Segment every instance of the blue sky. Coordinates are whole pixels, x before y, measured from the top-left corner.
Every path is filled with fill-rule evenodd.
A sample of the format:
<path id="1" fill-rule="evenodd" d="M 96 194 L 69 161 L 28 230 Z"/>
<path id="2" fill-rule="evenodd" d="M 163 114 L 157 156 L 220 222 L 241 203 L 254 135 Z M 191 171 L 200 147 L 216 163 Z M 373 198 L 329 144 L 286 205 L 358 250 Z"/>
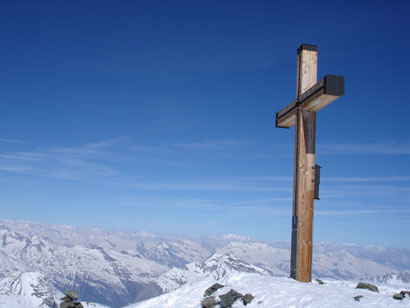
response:
<path id="1" fill-rule="evenodd" d="M 303 43 L 318 45 L 318 79 L 326 74 L 345 75 L 345 95 L 320 111 L 317 116 L 316 163 L 322 166 L 321 200 L 315 202 L 314 240 L 336 243 L 350 242 L 410 248 L 410 174 L 409 99 L 410 1 L 319 1 L 309 4 L 304 1 L 172 1 L 7 1 L 0 4 L 0 24 L 2 43 L 0 50 L 0 200 L 1 218 L 105 228 L 186 234 L 219 235 L 234 233 L 262 239 L 290 240 L 294 129 L 279 129 L 274 126 L 274 114 L 295 98 L 296 70 L 296 48 Z"/>

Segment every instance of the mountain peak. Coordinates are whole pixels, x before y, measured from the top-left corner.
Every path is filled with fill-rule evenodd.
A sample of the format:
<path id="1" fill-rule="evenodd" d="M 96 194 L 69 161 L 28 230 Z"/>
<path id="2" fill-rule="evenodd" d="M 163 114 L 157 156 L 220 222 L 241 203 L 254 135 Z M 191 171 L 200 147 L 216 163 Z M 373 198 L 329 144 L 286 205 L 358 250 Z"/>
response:
<path id="1" fill-rule="evenodd" d="M 7 307 L 17 307 L 21 306 L 26 307 L 51 308 L 57 307 L 57 296 L 56 292 L 47 282 L 42 274 L 38 272 L 28 272 L 24 273 L 16 272 L 4 278 L 0 282 L 0 298 L 2 298 L 2 302 L 8 303 Z"/>
<path id="2" fill-rule="evenodd" d="M 252 241 L 252 239 L 253 238 L 244 236 L 233 234 L 223 235 L 222 239 L 232 241 L 239 241 L 243 242 Z"/>

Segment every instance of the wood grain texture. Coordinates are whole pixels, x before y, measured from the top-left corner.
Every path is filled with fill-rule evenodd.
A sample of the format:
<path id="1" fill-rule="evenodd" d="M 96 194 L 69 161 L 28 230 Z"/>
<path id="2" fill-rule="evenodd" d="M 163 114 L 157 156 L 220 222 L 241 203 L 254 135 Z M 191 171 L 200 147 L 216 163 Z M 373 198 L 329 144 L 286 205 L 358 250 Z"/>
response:
<path id="1" fill-rule="evenodd" d="M 296 120 L 296 108 L 299 108 L 303 110 L 314 111 L 316 112 L 338 98 L 344 93 L 344 85 L 340 85 L 338 84 L 344 82 L 344 77 L 331 75 L 327 75 L 327 76 L 298 96 L 298 98 L 276 113 L 276 126 L 289 128 L 295 124 Z M 339 86 L 337 93 L 330 90 L 336 88 Z M 307 81 L 311 82 L 313 81 L 309 80 Z"/>
<path id="2" fill-rule="evenodd" d="M 297 126 L 299 139 L 298 143 L 297 172 L 298 180 L 297 178 L 296 195 L 294 197 L 296 201 L 296 214 L 298 217 L 297 256 L 297 272 L 296 280 L 304 282 L 311 282 L 312 261 L 313 227 L 314 197 L 315 159 L 315 136 L 316 116 L 315 112 L 300 110 L 298 117 L 299 117 Z"/>
<path id="3" fill-rule="evenodd" d="M 315 188 L 315 160 L 316 112 L 344 94 L 344 76 L 327 75 L 321 81 L 317 83 L 317 46 L 303 44 L 298 48 L 297 65 L 296 92 L 296 99 L 276 114 L 276 126 L 289 128 L 295 124 L 295 149 L 293 195 L 291 261 L 290 276 L 302 282 L 310 282 L 312 269 L 313 223 Z"/>
<path id="4" fill-rule="evenodd" d="M 317 51 L 306 50 L 302 50 L 298 55 L 298 66 L 299 66 L 297 78 L 298 82 L 297 87 L 297 97 L 298 97 L 312 87 L 317 83 Z"/>
<path id="5" fill-rule="evenodd" d="M 291 260 L 291 264 L 296 264 L 295 278 L 299 281 L 306 282 L 311 282 L 312 258 L 313 226 L 314 188 L 314 180 L 315 147 L 316 113 L 312 111 L 307 111 L 297 107 L 294 115 L 295 127 L 295 159 L 293 209 L 293 215 L 298 217 L 297 235 L 294 239 L 297 241 L 296 245 L 292 244 L 292 247 L 296 247 L 297 251 L 294 255 L 297 260 Z M 297 88 L 298 98 L 315 85 L 317 81 L 317 52 L 308 50 L 302 50 L 298 55 L 298 84 Z"/>

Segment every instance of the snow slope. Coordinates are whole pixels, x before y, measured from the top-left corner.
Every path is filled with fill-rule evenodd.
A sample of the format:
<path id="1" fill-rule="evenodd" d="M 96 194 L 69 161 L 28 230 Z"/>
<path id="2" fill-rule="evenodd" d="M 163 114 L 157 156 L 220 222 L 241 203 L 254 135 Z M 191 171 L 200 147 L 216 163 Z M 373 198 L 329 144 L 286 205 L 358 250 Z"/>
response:
<path id="1" fill-rule="evenodd" d="M 195 262 L 186 265 L 185 269 L 173 268 L 159 278 L 158 285 L 166 292 L 176 289 L 182 285 L 195 282 L 210 277 L 215 280 L 217 280 L 234 273 L 240 273 L 244 272 L 251 273 L 255 273 L 266 276 L 272 275 L 266 270 L 242 261 L 229 254 L 219 255 L 220 254 L 215 254 L 203 263 Z"/>
<path id="2" fill-rule="evenodd" d="M 252 273 L 237 273 L 227 276 L 217 281 L 210 277 L 194 283 L 187 284 L 172 292 L 132 305 L 126 307 L 131 308 L 201 308 L 200 304 L 204 297 L 203 296 L 205 290 L 216 282 L 226 286 L 222 289 L 218 290 L 215 294 L 217 296 L 225 294 L 232 289 L 242 294 L 250 293 L 255 297 L 251 303 L 245 306 L 238 300 L 233 306 L 233 308 L 245 307 L 248 308 L 272 308 L 276 307 L 285 308 L 328 308 L 375 307 L 379 308 L 392 307 L 410 307 L 410 298 L 408 297 L 400 301 L 392 298 L 393 294 L 399 292 L 404 289 L 396 286 L 383 285 L 379 285 L 379 293 L 372 292 L 368 290 L 359 289 L 355 289 L 357 282 L 349 281 L 325 280 L 325 285 L 320 285 L 316 282 L 310 283 L 301 283 L 289 278 L 264 276 Z M 365 296 L 357 303 L 353 297 L 359 295 Z"/>
<path id="3" fill-rule="evenodd" d="M 48 283 L 40 273 L 33 272 L 25 273 L 16 272 L 4 278 L 0 282 L 0 307 L 28 307 L 43 308 L 54 307 L 56 304 L 58 294 Z"/>
<path id="4" fill-rule="evenodd" d="M 64 296 L 63 293 L 53 288 L 40 272 L 26 272 L 28 273 L 15 272 L 0 280 L 0 308 L 56 308 L 60 302 L 60 298 Z M 90 302 L 82 302 L 84 307 L 85 308 L 107 308 L 109 307 Z"/>

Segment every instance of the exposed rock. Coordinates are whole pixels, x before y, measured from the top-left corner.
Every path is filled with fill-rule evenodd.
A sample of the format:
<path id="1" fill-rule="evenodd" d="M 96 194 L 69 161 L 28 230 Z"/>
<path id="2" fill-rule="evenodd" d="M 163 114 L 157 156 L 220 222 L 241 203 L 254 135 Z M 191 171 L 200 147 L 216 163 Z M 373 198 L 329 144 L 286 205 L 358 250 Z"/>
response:
<path id="1" fill-rule="evenodd" d="M 222 308 L 227 308 L 232 307 L 233 304 L 240 298 L 245 306 L 250 303 L 251 303 L 254 298 L 254 296 L 250 294 L 247 294 L 243 295 L 239 293 L 232 289 L 228 292 L 229 293 L 219 296 L 221 300 L 220 303 Z"/>
<path id="2" fill-rule="evenodd" d="M 364 297 L 361 295 L 357 295 L 359 296 L 355 296 L 354 299 L 356 301 L 360 302 L 360 299 Z"/>
<path id="3" fill-rule="evenodd" d="M 220 296 L 221 301 L 220 303 L 222 308 L 230 308 L 238 299 L 242 299 L 243 295 L 231 289 L 228 293 Z"/>
<path id="4" fill-rule="evenodd" d="M 242 298 L 243 303 L 246 307 L 247 304 L 251 303 L 254 298 L 254 296 L 250 294 L 245 294 Z"/>
<path id="5" fill-rule="evenodd" d="M 219 289 L 224 287 L 224 286 L 218 283 L 216 283 L 210 287 L 205 291 L 204 296 L 205 297 L 209 296 Z"/>
<path id="6" fill-rule="evenodd" d="M 323 281 L 319 279 L 314 279 L 319 283 L 317 284 L 322 285 L 325 283 Z"/>
<path id="7" fill-rule="evenodd" d="M 201 303 L 201 307 L 204 308 L 214 308 L 218 303 L 214 297 L 208 297 L 204 299 Z"/>
<path id="8" fill-rule="evenodd" d="M 406 293 L 410 298 L 410 291 L 401 291 L 400 293 L 404 295 L 405 297 Z"/>
<path id="9" fill-rule="evenodd" d="M 80 299 L 79 298 L 79 297 L 77 292 L 73 290 L 70 290 L 66 292 L 65 295 L 72 300 Z"/>
<path id="10" fill-rule="evenodd" d="M 82 304 L 78 301 L 79 297 L 77 292 L 73 290 L 68 290 L 70 291 L 66 291 L 65 294 L 66 296 L 60 299 L 64 302 L 62 302 L 59 304 L 60 308 L 84 308 Z"/>
<path id="11" fill-rule="evenodd" d="M 359 283 L 356 287 L 356 289 L 367 289 L 374 292 L 379 292 L 378 288 L 375 286 L 371 284 L 367 283 L 359 282 Z"/>
<path id="12" fill-rule="evenodd" d="M 393 299 L 400 300 L 401 300 L 406 296 L 402 293 L 397 293 L 393 295 Z"/>
<path id="13" fill-rule="evenodd" d="M 79 302 L 62 302 L 59 307 L 62 308 L 83 308 L 83 305 Z"/>

